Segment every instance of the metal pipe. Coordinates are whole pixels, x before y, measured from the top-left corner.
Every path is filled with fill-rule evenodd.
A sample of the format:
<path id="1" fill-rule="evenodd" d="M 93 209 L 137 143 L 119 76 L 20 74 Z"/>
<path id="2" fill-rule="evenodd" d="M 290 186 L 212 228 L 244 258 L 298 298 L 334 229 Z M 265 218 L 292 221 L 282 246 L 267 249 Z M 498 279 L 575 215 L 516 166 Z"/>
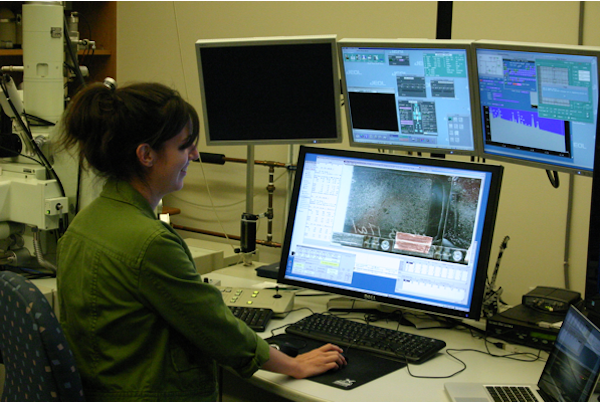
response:
<path id="1" fill-rule="evenodd" d="M 200 153 L 200 159 L 196 161 L 200 161 L 207 163 L 225 164 L 225 162 L 240 163 L 244 164 L 248 163 L 248 159 L 227 157 L 224 155 L 220 154 L 204 153 Z M 274 161 L 254 160 L 252 164 L 259 165 L 263 165 L 276 167 L 281 168 L 287 168 L 288 164 L 283 163 Z"/>
<path id="2" fill-rule="evenodd" d="M 579 4 L 579 12 L 578 33 L 578 45 L 583 45 L 584 31 L 584 23 L 585 5 L 585 1 L 580 1 Z"/>
<path id="3" fill-rule="evenodd" d="M 230 239 L 235 240 L 239 240 L 242 238 L 237 235 L 233 235 L 196 228 L 180 225 L 174 224 L 170 224 L 174 229 L 192 232 L 202 234 L 218 237 Z M 259 245 L 278 248 L 282 247 L 281 243 L 257 239 L 255 244 Z"/>
<path id="4" fill-rule="evenodd" d="M 39 229 L 36 227 L 32 228 L 33 238 L 33 243 L 38 263 L 44 268 L 48 269 L 55 273 L 57 272 L 57 267 L 53 264 L 45 259 L 42 250 L 40 240 L 40 236 Z"/>
<path id="5" fill-rule="evenodd" d="M 269 182 L 266 188 L 268 192 L 268 206 L 266 216 L 268 220 L 267 235 L 267 241 L 272 241 L 273 235 L 273 223 L 274 211 L 273 204 L 275 187 L 274 180 L 274 167 L 270 165 L 269 170 Z"/>
<path id="6" fill-rule="evenodd" d="M 10 65 L 8 66 L 2 66 L 0 69 L 0 71 L 4 73 L 17 72 L 23 73 L 24 71 L 24 67 L 22 66 L 14 66 Z"/>
<path id="7" fill-rule="evenodd" d="M 573 174 L 569 174 L 569 183 L 567 199 L 567 210 L 565 228 L 565 241 L 563 263 L 563 269 L 565 289 L 570 289 L 570 246 L 572 227 L 573 204 L 574 194 L 574 183 L 575 177 Z M 578 37 L 578 45 L 583 45 L 584 21 L 584 16 L 585 2 L 580 0 L 579 5 L 579 14 Z"/>
<path id="8" fill-rule="evenodd" d="M 564 264 L 563 262 L 564 281 L 565 289 L 570 289 L 570 246 L 572 227 L 573 204 L 574 194 L 574 175 L 569 173 L 569 182 L 567 202 L 567 210 L 565 228 Z"/>

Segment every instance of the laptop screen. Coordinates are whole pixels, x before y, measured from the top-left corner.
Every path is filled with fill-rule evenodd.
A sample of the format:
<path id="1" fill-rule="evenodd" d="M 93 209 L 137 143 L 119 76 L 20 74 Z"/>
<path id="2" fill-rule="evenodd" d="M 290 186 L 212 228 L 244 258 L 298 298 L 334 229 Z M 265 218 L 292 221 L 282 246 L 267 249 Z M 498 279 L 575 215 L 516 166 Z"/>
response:
<path id="1" fill-rule="evenodd" d="M 538 384 L 540 391 L 548 396 L 548 400 L 564 401 L 568 402 L 575 401 L 587 402 L 594 390 L 600 371 L 600 330 L 596 327 L 572 306 L 566 316 L 556 340 L 554 348 L 548 359 Z"/>

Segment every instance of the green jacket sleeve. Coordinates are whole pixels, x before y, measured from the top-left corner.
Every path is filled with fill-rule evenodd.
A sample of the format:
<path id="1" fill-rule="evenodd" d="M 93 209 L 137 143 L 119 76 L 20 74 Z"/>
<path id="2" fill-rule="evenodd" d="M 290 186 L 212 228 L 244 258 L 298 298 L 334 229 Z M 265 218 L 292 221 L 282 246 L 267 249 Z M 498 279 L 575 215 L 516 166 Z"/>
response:
<path id="1" fill-rule="evenodd" d="M 195 267 L 190 253 L 182 239 L 168 227 L 166 231 L 160 231 L 149 240 L 150 243 L 145 255 L 141 256 L 140 267 L 139 288 L 149 305 L 175 329 L 203 352 L 222 365 L 229 366 L 245 378 L 251 376 L 269 357 L 269 345 L 243 322 L 235 318 L 223 301 L 220 290 L 213 286 L 203 282 Z"/>

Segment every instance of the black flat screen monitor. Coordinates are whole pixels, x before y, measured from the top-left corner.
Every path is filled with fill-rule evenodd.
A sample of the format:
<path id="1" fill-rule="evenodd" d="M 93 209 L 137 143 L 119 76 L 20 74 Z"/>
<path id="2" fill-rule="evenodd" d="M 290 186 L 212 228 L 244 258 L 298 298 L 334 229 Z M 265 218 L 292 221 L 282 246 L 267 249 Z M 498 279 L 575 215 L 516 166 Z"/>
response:
<path id="1" fill-rule="evenodd" d="M 591 177 L 593 169 L 596 128 L 598 115 L 599 71 L 600 48 L 576 46 L 510 42 L 476 41 L 473 45 L 475 49 L 478 81 L 478 98 L 482 124 L 482 157 Z"/>
<path id="2" fill-rule="evenodd" d="M 208 145 L 243 145 L 329 143 L 342 142 L 341 125 L 340 86 L 337 59 L 336 35 L 308 36 L 197 40 L 196 47 L 202 103 L 202 119 Z"/>
<path id="3" fill-rule="evenodd" d="M 316 148 L 301 146 L 287 227 L 283 247 L 278 282 L 360 299 L 444 315 L 478 320 L 480 316 L 503 170 L 500 166 L 451 161 L 439 158 L 428 158 Z"/>
<path id="4" fill-rule="evenodd" d="M 342 39 L 338 43 L 347 121 L 349 129 L 351 146 L 444 154 L 476 155 L 478 150 L 473 134 L 479 125 L 475 113 L 473 72 L 471 50 L 471 42 L 448 40 L 410 40 Z"/>

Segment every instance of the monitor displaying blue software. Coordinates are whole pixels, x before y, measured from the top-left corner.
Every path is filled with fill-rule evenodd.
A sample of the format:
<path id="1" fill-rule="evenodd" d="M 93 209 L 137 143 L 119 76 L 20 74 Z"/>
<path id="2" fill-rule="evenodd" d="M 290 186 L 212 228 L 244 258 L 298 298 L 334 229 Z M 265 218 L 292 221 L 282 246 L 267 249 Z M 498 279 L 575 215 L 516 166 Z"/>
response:
<path id="1" fill-rule="evenodd" d="M 477 60 L 478 94 L 482 125 L 482 149 L 483 157 L 558 171 L 591 176 L 593 171 L 596 128 L 598 115 L 599 73 L 600 48 L 562 45 L 552 45 L 511 42 L 478 41 L 473 43 Z"/>
<path id="2" fill-rule="evenodd" d="M 428 40 L 341 39 L 338 43 L 346 112 L 351 146 L 446 154 L 475 155 L 477 150 L 473 135 L 478 123 L 474 116 L 477 109 L 474 100 L 474 87 L 470 41 Z"/>
<path id="3" fill-rule="evenodd" d="M 307 147 L 302 146 L 300 152 L 279 273 L 279 282 L 361 299 L 434 313 L 478 320 L 480 316 L 503 169 L 499 166 L 450 161 L 438 158 L 421 158 L 380 153 L 369 153 Z"/>

